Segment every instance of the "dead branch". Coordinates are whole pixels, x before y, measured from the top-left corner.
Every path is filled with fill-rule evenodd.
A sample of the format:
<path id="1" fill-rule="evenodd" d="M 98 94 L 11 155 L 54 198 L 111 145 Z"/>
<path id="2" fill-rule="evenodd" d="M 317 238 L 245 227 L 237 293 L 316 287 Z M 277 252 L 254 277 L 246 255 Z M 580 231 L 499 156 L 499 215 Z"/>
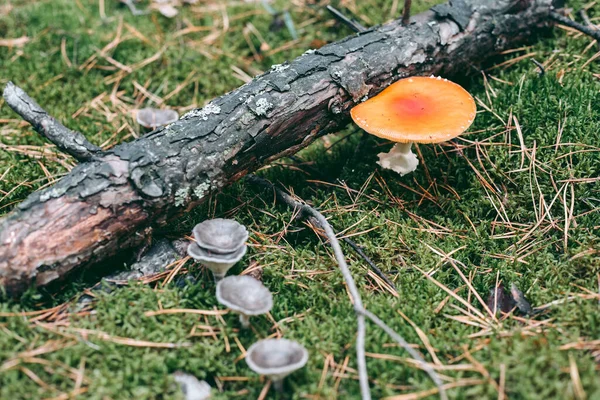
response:
<path id="1" fill-rule="evenodd" d="M 584 34 L 594 39 L 600 44 L 600 30 L 596 29 L 592 26 L 583 25 L 571 19 L 556 12 L 550 13 L 550 17 L 557 22 L 561 24 L 579 31 Z"/>
<path id="2" fill-rule="evenodd" d="M 69 129 L 52 117 L 19 87 L 15 86 L 12 82 L 8 82 L 4 91 L 3 96 L 7 104 L 19 115 L 33 126 L 35 130 L 54 144 L 61 150 L 80 161 L 85 161 L 90 160 L 97 153 L 102 150 L 88 141 L 83 134 Z"/>
<path id="3" fill-rule="evenodd" d="M 360 101 L 376 94 L 399 78 L 414 75 L 442 74 L 446 76 L 478 70 L 471 65 L 531 38 L 540 29 L 551 26 L 552 0 L 463 0 L 433 7 L 429 12 L 413 16 L 406 27 L 399 21 L 371 29 L 307 53 L 288 64 L 279 65 L 245 85 L 184 116 L 178 121 L 129 143 L 98 153 L 84 141 L 68 135 L 40 109 L 51 129 L 37 119 L 32 119 L 28 109 L 34 102 L 15 110 L 68 152 L 86 160 L 92 152 L 94 156 L 74 169 L 54 186 L 32 194 L 9 215 L 0 221 L 0 284 L 10 295 L 18 295 L 31 285 L 41 286 L 65 277 L 70 271 L 105 260 L 115 254 L 145 242 L 153 227 L 162 225 L 205 200 L 211 193 L 228 185 L 273 160 L 296 152 L 321 135 L 338 130 L 349 121 L 349 110 Z M 84 151 L 71 143 L 83 146 Z"/>

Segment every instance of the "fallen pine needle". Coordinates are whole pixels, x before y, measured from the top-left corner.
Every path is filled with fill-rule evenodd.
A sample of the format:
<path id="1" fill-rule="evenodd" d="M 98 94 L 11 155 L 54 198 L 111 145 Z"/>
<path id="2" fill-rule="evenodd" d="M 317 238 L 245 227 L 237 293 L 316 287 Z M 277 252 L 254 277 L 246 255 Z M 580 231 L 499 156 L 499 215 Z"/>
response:
<path id="1" fill-rule="evenodd" d="M 211 316 L 224 315 L 228 313 L 228 310 L 209 310 L 187 309 L 164 309 L 166 310 L 149 311 L 144 313 L 145 316 L 152 316 L 168 314 L 178 314 L 182 313 L 202 315 L 207 315 Z"/>
<path id="2" fill-rule="evenodd" d="M 430 396 L 434 395 L 438 393 L 438 387 L 427 390 L 413 393 L 386 397 L 381 400 L 418 400 Z M 486 380 L 480 379 L 465 379 L 463 380 L 446 384 L 441 387 L 445 390 L 460 387 L 470 386 L 474 386 L 486 383 Z"/>

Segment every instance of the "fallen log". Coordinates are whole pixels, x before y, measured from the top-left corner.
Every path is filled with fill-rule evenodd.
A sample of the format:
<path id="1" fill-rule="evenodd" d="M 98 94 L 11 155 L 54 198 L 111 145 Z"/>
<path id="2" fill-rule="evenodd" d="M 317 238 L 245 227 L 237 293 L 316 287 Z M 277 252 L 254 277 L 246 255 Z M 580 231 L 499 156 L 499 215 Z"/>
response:
<path id="1" fill-rule="evenodd" d="M 77 133 L 69 130 L 53 119 L 19 88 L 9 83 L 4 93 L 7 104 L 62 150 L 83 162 L 55 185 L 31 195 L 0 222 L 0 285 L 8 295 L 18 295 L 31 285 L 42 286 L 65 277 L 71 271 L 100 262 L 120 252 L 146 242 L 154 227 L 163 225 L 173 218 L 201 203 L 214 191 L 224 187 L 273 160 L 295 153 L 320 136 L 341 129 L 349 120 L 349 110 L 360 101 L 376 94 L 396 80 L 407 76 L 432 74 L 448 76 L 479 71 L 472 66 L 499 52 L 530 39 L 541 29 L 551 26 L 552 0 L 454 0 L 411 18 L 411 24 L 405 26 L 399 21 L 373 28 L 315 50 L 310 50 L 292 62 L 275 66 L 249 83 L 185 115 L 178 121 L 138 139 L 102 152 Z"/>

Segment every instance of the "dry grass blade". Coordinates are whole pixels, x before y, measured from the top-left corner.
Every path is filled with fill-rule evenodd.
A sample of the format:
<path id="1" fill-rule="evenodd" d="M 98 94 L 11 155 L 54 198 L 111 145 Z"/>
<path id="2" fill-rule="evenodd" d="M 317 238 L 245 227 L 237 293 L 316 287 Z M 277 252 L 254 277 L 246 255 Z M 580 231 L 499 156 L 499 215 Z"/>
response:
<path id="1" fill-rule="evenodd" d="M 481 319 L 486 321 L 486 317 L 478 310 L 465 300 L 459 296 L 447 287 L 435 279 L 427 273 L 418 267 L 416 266 L 412 266 L 416 269 L 423 274 L 426 278 L 434 283 L 434 284 L 442 289 L 452 297 L 467 307 L 470 311 Z"/>
<path id="2" fill-rule="evenodd" d="M 443 365 L 437 356 L 435 350 L 431 344 L 427 335 L 410 319 L 403 313 L 399 310 L 396 311 L 400 314 L 415 330 L 428 351 L 434 363 L 439 366 Z"/>
<path id="3" fill-rule="evenodd" d="M 86 329 L 73 329 L 74 332 L 79 333 L 83 337 L 94 336 L 100 340 L 128 346 L 137 347 L 160 348 L 166 348 L 171 349 L 191 346 L 191 343 L 173 343 L 155 342 L 135 339 L 124 337 L 110 335 L 104 332 Z"/>
<path id="4" fill-rule="evenodd" d="M 181 314 L 179 313 L 189 314 L 204 315 L 213 316 L 224 315 L 229 312 L 226 310 L 208 310 L 186 309 L 164 309 L 166 310 L 148 311 L 143 314 L 148 317 L 153 316 L 159 315 L 174 314 Z"/>
<path id="5" fill-rule="evenodd" d="M 452 253 L 446 254 L 441 251 L 434 248 L 428 244 L 424 243 L 430 250 L 444 258 L 442 258 L 441 262 L 448 261 L 460 276 L 463 280 L 469 289 L 471 293 L 475 296 L 482 306 L 489 314 L 493 319 L 496 319 L 495 315 L 489 308 L 486 303 L 472 285 L 471 281 L 467 279 L 464 274 L 456 264 L 458 261 L 452 258 L 451 254 L 466 247 L 466 246 L 456 249 Z M 465 267 L 463 263 L 460 264 Z"/>
<path id="6" fill-rule="evenodd" d="M 31 350 L 19 353 L 14 357 L 4 362 L 0 367 L 0 371 L 5 371 L 15 367 L 19 365 L 23 360 L 28 359 L 34 358 L 37 356 L 50 353 L 67 348 L 76 344 L 76 342 L 67 340 L 50 340 L 41 346 Z"/>
<path id="7" fill-rule="evenodd" d="M 572 355 L 569 355 L 569 370 L 571 378 L 573 385 L 573 390 L 576 400 L 586 400 L 587 396 L 582 385 L 577 365 L 575 360 Z"/>
<path id="8" fill-rule="evenodd" d="M 382 400 L 417 400 L 421 399 L 437 394 L 440 390 L 437 388 L 433 388 L 431 389 L 414 393 L 392 396 L 383 398 Z M 442 387 L 443 390 L 447 390 L 459 387 L 472 386 L 480 385 L 486 383 L 486 381 L 481 379 L 464 379 L 459 381 L 451 383 L 445 384 Z"/>
<path id="9" fill-rule="evenodd" d="M 9 39 L 3 38 L 5 39 L 0 39 L 0 47 L 22 47 L 31 40 L 30 39 L 30 38 L 26 36 L 22 36 L 18 38 Z"/>

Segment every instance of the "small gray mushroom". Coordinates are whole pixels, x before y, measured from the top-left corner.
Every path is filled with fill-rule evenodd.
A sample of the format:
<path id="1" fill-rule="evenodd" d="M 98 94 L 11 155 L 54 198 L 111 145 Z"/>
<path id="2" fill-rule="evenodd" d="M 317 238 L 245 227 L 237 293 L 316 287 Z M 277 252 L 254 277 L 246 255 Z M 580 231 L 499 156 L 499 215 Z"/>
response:
<path id="1" fill-rule="evenodd" d="M 233 220 L 218 218 L 217 219 L 207 220 L 195 226 L 193 232 L 195 243 L 190 244 L 188 248 L 188 254 L 197 261 L 204 265 L 212 271 L 216 283 L 223 278 L 229 269 L 245 255 L 247 248 L 245 242 L 248 237 L 248 232 L 244 226 Z"/>
<path id="2" fill-rule="evenodd" d="M 180 385 L 181 389 L 185 396 L 185 400 L 208 400 L 211 396 L 211 388 L 209 384 L 205 381 L 200 381 L 194 376 L 180 371 L 176 371 L 173 375 L 176 382 Z"/>
<path id="3" fill-rule="evenodd" d="M 288 375 L 304 366 L 308 360 L 308 352 L 305 347 L 295 341 L 284 339 L 264 339 L 255 343 L 247 350 L 247 354 L 245 359 L 247 364 L 254 372 L 269 377 L 278 391 L 282 391 L 283 387 L 283 379 Z"/>
<path id="4" fill-rule="evenodd" d="M 204 221 L 196 225 L 193 230 L 193 234 L 197 244 L 201 247 L 213 253 L 225 254 L 232 253 L 238 250 L 243 246 L 248 238 L 248 232 L 246 228 L 235 220 L 219 218 Z"/>
<path id="5" fill-rule="evenodd" d="M 239 313 L 239 318 L 241 323 L 244 328 L 250 327 L 249 318 L 252 316 L 264 314 L 271 310 L 273 303 L 272 295 L 268 288 L 255 278 L 245 275 L 239 276 L 230 276 L 221 280 L 217 285 L 216 290 L 216 296 L 218 301 L 230 309 Z"/>
<path id="6" fill-rule="evenodd" d="M 137 110 L 136 117 L 137 123 L 145 128 L 152 129 L 169 124 L 175 122 L 179 119 L 179 115 L 176 111 L 169 109 L 165 109 L 145 108 L 143 109 Z"/>
<path id="7" fill-rule="evenodd" d="M 229 269 L 239 261 L 240 261 L 247 251 L 247 246 L 244 245 L 232 253 L 220 254 L 209 251 L 201 247 L 196 243 L 191 243 L 187 250 L 188 254 L 198 262 L 207 267 L 213 274 L 215 282 L 217 282 L 223 279 Z"/>

